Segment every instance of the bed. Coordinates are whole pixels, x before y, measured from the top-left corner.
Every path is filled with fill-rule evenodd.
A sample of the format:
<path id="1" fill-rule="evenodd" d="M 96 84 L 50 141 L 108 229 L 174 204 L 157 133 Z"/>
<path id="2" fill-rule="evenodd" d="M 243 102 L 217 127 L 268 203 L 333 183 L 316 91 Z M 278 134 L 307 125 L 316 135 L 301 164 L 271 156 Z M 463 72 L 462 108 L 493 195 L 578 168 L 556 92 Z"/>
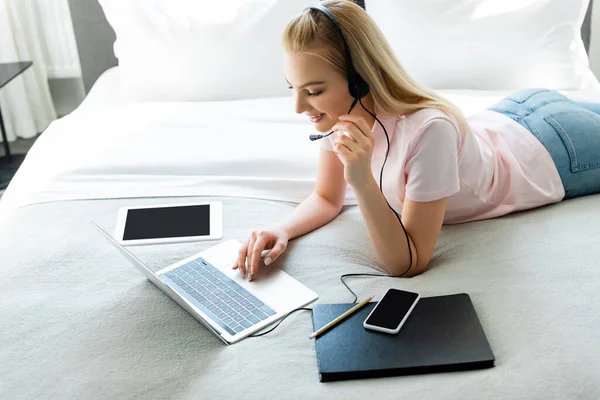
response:
<path id="1" fill-rule="evenodd" d="M 359 298 L 382 293 L 389 287 L 417 291 L 424 297 L 456 293 L 469 293 L 496 358 L 494 369 L 326 383 L 319 383 L 310 313 L 303 311 L 292 314 L 271 334 L 226 346 L 183 309 L 154 286 L 93 229 L 90 219 L 110 232 L 115 228 L 117 208 L 128 205 L 220 200 L 224 207 L 224 239 L 245 240 L 252 230 L 280 222 L 312 190 L 319 146 L 309 141 L 306 120 L 294 114 L 291 97 L 202 102 L 137 102 L 120 97 L 121 67 L 106 65 L 80 107 L 68 116 L 54 122 L 37 141 L 0 202 L 0 397 L 8 399 L 69 398 L 224 398 L 312 398 L 531 399 L 600 399 L 600 233 L 600 195 L 589 196 L 485 221 L 443 226 L 428 272 L 410 279 L 375 277 L 346 279 Z M 354 299 L 338 278 L 345 273 L 375 272 L 376 259 L 352 192 L 348 190 L 342 213 L 329 224 L 293 241 L 272 267 L 280 268 L 319 294 L 318 303 L 348 303 Z M 134 247 L 130 250 L 155 270 L 214 245 L 206 242 Z M 483 110 L 509 92 L 480 90 L 441 90 L 467 114 Z M 574 99 L 600 102 L 600 89 L 560 91 Z M 220 125 L 213 121 L 234 115 Z"/>

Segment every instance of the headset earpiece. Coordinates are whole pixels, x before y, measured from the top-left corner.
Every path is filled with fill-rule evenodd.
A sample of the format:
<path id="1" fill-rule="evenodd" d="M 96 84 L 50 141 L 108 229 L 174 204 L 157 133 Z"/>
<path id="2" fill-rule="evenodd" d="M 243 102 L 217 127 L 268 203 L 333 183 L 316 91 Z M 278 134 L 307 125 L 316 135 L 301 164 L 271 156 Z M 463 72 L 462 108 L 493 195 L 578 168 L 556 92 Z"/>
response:
<path id="1" fill-rule="evenodd" d="M 360 75 L 356 74 L 356 82 L 353 87 L 350 91 L 351 95 L 356 99 L 361 99 L 365 97 L 369 92 L 369 85 L 364 81 Z"/>

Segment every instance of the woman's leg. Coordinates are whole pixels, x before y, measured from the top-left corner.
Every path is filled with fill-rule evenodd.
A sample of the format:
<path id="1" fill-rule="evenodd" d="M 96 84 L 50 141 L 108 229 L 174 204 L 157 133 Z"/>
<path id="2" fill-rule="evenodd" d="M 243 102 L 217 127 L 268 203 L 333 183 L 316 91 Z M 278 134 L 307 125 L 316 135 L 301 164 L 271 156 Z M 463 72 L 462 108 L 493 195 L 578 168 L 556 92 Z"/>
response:
<path id="1" fill-rule="evenodd" d="M 530 113 L 522 117 L 522 122 L 542 143 L 546 148 L 554 161 L 565 188 L 565 199 L 596 193 L 600 193 L 600 104 L 577 102 L 567 99 L 562 101 L 551 102 L 533 107 Z"/>
<path id="2" fill-rule="evenodd" d="M 587 102 L 583 102 L 573 101 L 577 106 L 587 109 L 595 113 L 600 115 L 600 103 Z"/>
<path id="3" fill-rule="evenodd" d="M 555 90 L 534 88 L 517 91 L 487 109 L 506 115 L 529 130 L 546 148 L 555 164 L 565 189 L 565 199 L 596 193 L 600 193 L 600 104 L 573 101 Z"/>

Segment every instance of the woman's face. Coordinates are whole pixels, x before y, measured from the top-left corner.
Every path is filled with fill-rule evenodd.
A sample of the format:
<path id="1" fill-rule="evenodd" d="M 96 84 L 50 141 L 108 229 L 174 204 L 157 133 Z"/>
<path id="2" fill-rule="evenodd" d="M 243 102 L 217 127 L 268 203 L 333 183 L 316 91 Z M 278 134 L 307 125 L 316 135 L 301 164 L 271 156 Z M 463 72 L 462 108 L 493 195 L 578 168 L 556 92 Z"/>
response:
<path id="1" fill-rule="evenodd" d="M 316 130 L 323 133 L 330 131 L 334 124 L 338 122 L 338 117 L 347 113 L 353 101 L 348 89 L 348 83 L 345 77 L 341 76 L 334 68 L 324 61 L 314 56 L 292 53 L 285 53 L 284 66 L 286 78 L 294 95 L 296 112 L 305 114 L 314 125 Z"/>

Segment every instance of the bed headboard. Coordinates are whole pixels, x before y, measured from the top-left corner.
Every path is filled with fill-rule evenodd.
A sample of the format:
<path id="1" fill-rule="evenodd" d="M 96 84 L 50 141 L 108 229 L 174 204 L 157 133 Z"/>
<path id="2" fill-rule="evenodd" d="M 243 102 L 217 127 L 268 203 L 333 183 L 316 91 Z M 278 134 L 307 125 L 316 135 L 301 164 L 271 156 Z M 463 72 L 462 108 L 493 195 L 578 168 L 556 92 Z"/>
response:
<path id="1" fill-rule="evenodd" d="M 85 92 L 87 93 L 97 79 L 105 70 L 118 64 L 113 52 L 113 46 L 116 36 L 106 19 L 103 11 L 97 0 L 69 0 L 71 14 L 79 55 Z M 589 54 L 589 48 L 591 33 L 591 17 L 593 5 L 593 0 L 591 0 L 582 27 L 582 36 L 586 50 Z M 363 8 L 365 0 L 356 0 Z"/>
<path id="2" fill-rule="evenodd" d="M 593 1 L 595 0 L 590 0 L 590 1 L 581 29 L 582 37 L 585 47 L 586 51 L 589 57 L 589 51 L 591 36 L 591 22 L 593 6 Z"/>

